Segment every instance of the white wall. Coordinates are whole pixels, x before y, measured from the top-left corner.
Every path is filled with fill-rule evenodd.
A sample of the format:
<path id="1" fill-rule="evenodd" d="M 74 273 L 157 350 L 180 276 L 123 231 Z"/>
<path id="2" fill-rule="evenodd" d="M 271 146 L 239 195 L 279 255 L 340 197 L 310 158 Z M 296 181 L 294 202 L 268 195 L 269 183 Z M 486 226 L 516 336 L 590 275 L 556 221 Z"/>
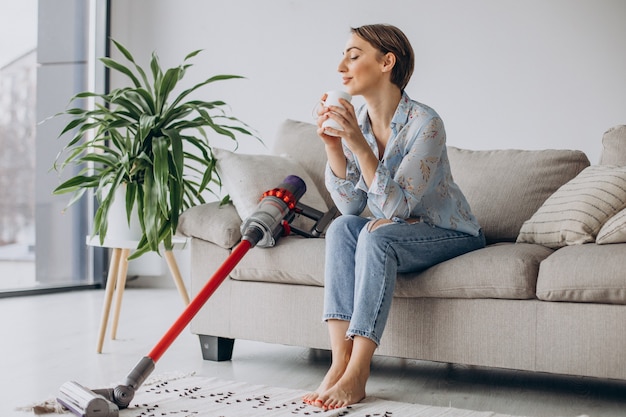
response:
<path id="1" fill-rule="evenodd" d="M 570 148 L 584 150 L 594 163 L 599 157 L 601 136 L 610 126 L 626 123 L 626 2 L 622 0 L 446 0 L 442 1 L 408 0 L 316 0 L 232 0 L 219 2 L 202 0 L 112 0 L 112 36 L 126 45 L 142 61 L 155 49 L 165 65 L 176 65 L 191 50 L 204 49 L 189 74 L 189 84 L 217 73 L 232 73 L 247 76 L 247 80 L 226 82 L 222 86 L 203 90 L 208 97 L 225 99 L 232 107 L 234 113 L 257 129 L 267 145 L 271 146 L 278 125 L 285 118 L 311 120 L 311 108 L 324 90 L 341 87 L 336 68 L 349 33 L 349 27 L 378 22 L 392 23 L 404 30 L 412 42 L 417 56 L 415 74 L 407 89 L 410 96 L 435 108 L 446 122 L 449 144 L 470 149 L 510 148 Z M 243 152 L 266 152 L 260 145 L 252 143 L 239 148 Z"/>
<path id="2" fill-rule="evenodd" d="M 285 118 L 310 121 L 312 108 L 323 92 L 341 86 L 336 68 L 349 35 L 349 27 L 372 23 L 392 23 L 404 30 L 416 51 L 416 70 L 407 91 L 411 97 L 435 108 L 444 119 L 450 145 L 471 149 L 513 148 L 526 149 L 563 148 L 584 150 L 592 162 L 598 162 L 602 135 L 609 127 L 626 122 L 626 1 L 620 0 L 342 0 L 233 0 L 225 1 L 189 0 L 112 0 L 112 36 L 130 49 L 139 61 L 146 62 L 155 49 L 164 65 L 175 66 L 192 50 L 205 49 L 192 61 L 196 64 L 189 72 L 186 87 L 218 73 L 231 73 L 247 76 L 246 80 L 230 81 L 202 90 L 203 98 L 224 100 L 230 104 L 234 114 L 254 127 L 269 148 L 279 125 Z M 268 152 L 261 144 L 243 139 L 239 151 L 245 153 Z"/>

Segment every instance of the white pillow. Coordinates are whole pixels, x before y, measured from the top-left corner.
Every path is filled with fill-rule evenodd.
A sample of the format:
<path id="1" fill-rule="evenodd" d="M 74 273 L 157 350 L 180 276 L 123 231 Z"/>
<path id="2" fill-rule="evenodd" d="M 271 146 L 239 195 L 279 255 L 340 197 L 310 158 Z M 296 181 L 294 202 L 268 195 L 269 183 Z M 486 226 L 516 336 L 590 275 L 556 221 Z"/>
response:
<path id="1" fill-rule="evenodd" d="M 299 177 L 305 182 L 307 189 L 300 202 L 321 212 L 326 212 L 328 207 L 324 199 L 320 194 L 314 182 L 298 162 L 287 156 L 238 154 L 224 149 L 214 148 L 214 153 L 217 161 L 216 167 L 224 188 L 229 195 L 241 219 L 245 220 L 254 212 L 264 192 L 276 188 L 288 175 L 295 175 Z M 300 215 L 291 223 L 295 227 L 309 231 L 314 222 Z"/>
<path id="2" fill-rule="evenodd" d="M 614 216 L 609 219 L 602 227 L 598 233 L 596 240 L 597 244 L 626 243 L 626 208 Z"/>
<path id="3" fill-rule="evenodd" d="M 626 166 L 618 166 L 596 165 L 587 168 L 552 194 L 529 220 L 524 222 L 516 242 L 535 243 L 552 248 L 557 248 L 568 245 L 579 244 L 594 242 L 597 235 L 604 223 L 618 212 L 626 207 Z"/>

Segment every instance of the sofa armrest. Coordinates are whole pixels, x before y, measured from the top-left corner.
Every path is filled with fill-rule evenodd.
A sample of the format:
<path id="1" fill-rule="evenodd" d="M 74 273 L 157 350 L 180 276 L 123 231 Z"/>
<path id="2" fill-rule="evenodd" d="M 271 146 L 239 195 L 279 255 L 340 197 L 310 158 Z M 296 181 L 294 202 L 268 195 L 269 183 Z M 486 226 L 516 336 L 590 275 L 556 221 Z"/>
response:
<path id="1" fill-rule="evenodd" d="M 185 236 L 204 240 L 215 244 L 228 250 L 236 245 L 242 237 L 240 229 L 242 221 L 233 205 L 229 204 L 221 205 L 218 201 L 191 207 L 180 216 L 177 232 Z"/>

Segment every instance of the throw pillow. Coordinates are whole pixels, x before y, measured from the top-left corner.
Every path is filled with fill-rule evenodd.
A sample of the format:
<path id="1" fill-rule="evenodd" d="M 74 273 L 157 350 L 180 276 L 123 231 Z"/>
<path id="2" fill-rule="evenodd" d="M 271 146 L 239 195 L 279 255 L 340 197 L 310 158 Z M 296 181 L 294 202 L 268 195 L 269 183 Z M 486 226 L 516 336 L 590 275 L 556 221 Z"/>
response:
<path id="1" fill-rule="evenodd" d="M 245 220 L 254 212 L 264 192 L 277 187 L 288 175 L 295 175 L 299 177 L 305 182 L 307 190 L 299 202 L 325 213 L 329 208 L 324 199 L 320 194 L 313 181 L 301 165 L 291 157 L 272 155 L 261 155 L 239 154 L 222 149 L 215 148 L 214 153 L 217 161 L 216 166 L 223 185 L 230 197 L 241 219 Z M 298 216 L 292 223 L 295 227 L 308 230 L 312 227 L 313 221 L 302 216 Z"/>
<path id="2" fill-rule="evenodd" d="M 602 141 L 603 148 L 600 161 L 600 165 L 618 165 L 622 166 L 626 165 L 626 125 L 618 125 L 611 128 L 604 133 Z"/>
<path id="3" fill-rule="evenodd" d="M 609 219 L 602 227 L 598 233 L 596 240 L 597 244 L 626 243 L 626 208 L 614 216 Z"/>
<path id="4" fill-rule="evenodd" d="M 325 185 L 325 179 L 324 175 L 327 159 L 323 142 L 317 134 L 317 126 L 311 123 L 287 119 L 282 122 L 276 135 L 275 140 L 271 149 L 271 153 L 275 155 L 288 155 L 300 164 L 311 177 L 329 207 L 333 207 L 334 203 Z"/>
<path id="5" fill-rule="evenodd" d="M 545 202 L 533 216 L 524 223 L 517 238 L 517 242 L 536 243 L 552 248 L 557 248 L 569 245 L 593 242 L 598 232 L 607 220 L 626 207 L 626 167 L 610 166 L 598 166 L 590 166 L 584 170 L 576 177 L 561 187 L 550 197 Z"/>

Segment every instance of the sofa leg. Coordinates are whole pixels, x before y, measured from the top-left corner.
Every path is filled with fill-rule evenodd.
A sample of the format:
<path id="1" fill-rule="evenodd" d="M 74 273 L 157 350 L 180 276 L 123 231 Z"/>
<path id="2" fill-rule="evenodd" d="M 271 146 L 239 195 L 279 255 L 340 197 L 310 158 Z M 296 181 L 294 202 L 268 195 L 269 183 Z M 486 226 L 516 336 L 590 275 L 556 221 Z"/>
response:
<path id="1" fill-rule="evenodd" d="M 227 361 L 231 360 L 235 340 L 221 337 L 205 335 L 199 335 L 202 354 L 204 360 L 217 361 Z"/>

